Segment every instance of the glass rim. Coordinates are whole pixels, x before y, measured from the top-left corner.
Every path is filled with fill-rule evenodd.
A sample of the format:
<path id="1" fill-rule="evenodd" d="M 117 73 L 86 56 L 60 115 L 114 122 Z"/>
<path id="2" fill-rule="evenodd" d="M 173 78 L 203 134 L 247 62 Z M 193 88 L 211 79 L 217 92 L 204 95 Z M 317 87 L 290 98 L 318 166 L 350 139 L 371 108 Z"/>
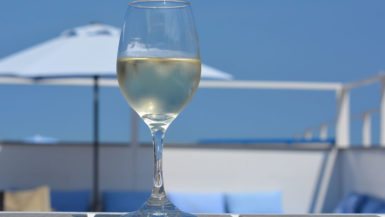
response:
<path id="1" fill-rule="evenodd" d="M 128 3 L 129 6 L 140 8 L 156 8 L 154 9 L 164 8 L 168 9 L 173 8 L 180 8 L 187 7 L 191 5 L 191 3 L 185 0 L 133 0 L 133 1 Z M 145 3 L 148 2 L 166 2 L 181 3 L 181 5 L 176 5 L 172 6 L 168 5 L 162 6 L 154 6 L 148 5 L 150 6 L 142 5 L 138 5 L 141 3 Z"/>

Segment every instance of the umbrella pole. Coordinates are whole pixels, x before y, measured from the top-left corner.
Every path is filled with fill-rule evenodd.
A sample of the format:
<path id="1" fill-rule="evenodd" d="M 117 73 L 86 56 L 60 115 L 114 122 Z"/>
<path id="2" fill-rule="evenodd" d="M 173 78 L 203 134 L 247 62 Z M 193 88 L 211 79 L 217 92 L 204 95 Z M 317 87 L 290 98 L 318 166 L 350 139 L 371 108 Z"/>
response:
<path id="1" fill-rule="evenodd" d="M 99 76 L 94 76 L 93 95 L 93 114 L 94 116 L 93 121 L 94 119 L 93 138 L 94 142 L 93 143 L 93 194 L 92 211 L 101 211 L 100 209 L 99 192 L 99 86 L 98 84 Z"/>

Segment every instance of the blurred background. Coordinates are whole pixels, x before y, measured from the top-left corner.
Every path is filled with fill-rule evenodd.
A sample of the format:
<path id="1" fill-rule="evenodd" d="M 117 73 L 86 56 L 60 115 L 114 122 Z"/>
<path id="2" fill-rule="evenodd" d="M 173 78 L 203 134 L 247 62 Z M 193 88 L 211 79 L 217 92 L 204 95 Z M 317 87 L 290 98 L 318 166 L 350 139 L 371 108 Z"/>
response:
<path id="1" fill-rule="evenodd" d="M 382 72 L 385 68 L 385 31 L 383 27 L 385 2 L 379 0 L 365 1 L 351 1 L 259 0 L 218 1 L 191 0 L 200 41 L 202 62 L 232 76 L 233 80 L 275 82 L 281 87 L 290 82 L 312 86 L 334 86 L 326 90 L 267 88 L 199 88 L 193 100 L 173 123 L 167 132 L 164 169 L 166 188 L 175 203 L 190 212 L 277 213 L 358 212 L 385 212 L 385 176 L 382 171 L 385 160 L 384 145 L 381 141 L 381 86 L 384 80 Z M 51 208 L 60 211 L 80 211 L 95 210 L 124 212 L 136 209 L 146 198 L 151 188 L 152 164 L 151 134 L 140 119 L 137 133 L 133 130 L 131 110 L 117 87 L 100 85 L 98 140 L 100 151 L 95 161 L 93 86 L 11 84 L 3 82 L 0 87 L 0 188 L 6 191 L 28 189 L 44 185 L 50 188 Z M 0 60 L 18 52 L 60 36 L 62 32 L 81 26 L 96 25 L 122 26 L 128 0 L 96 1 L 1 0 L 0 5 Z M 344 95 L 344 83 L 356 88 L 348 89 L 350 96 Z M 371 204 L 375 209 L 356 209 L 363 204 Z M 205 201 L 210 207 L 202 207 L 196 201 Z M 78 199 L 77 206 L 70 205 L 74 198 Z"/>

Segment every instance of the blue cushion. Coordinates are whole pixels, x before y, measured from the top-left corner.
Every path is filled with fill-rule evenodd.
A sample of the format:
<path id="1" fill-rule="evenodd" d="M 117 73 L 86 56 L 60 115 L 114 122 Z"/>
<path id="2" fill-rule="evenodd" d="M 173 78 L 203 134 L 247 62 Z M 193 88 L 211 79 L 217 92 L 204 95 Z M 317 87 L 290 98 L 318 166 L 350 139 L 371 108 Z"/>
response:
<path id="1" fill-rule="evenodd" d="M 128 191 L 105 191 L 103 194 L 103 210 L 106 212 L 129 212 L 138 210 L 149 197 L 151 193 L 150 192 Z"/>
<path id="2" fill-rule="evenodd" d="M 89 209 L 91 201 L 91 191 L 87 190 L 73 191 L 61 191 L 51 190 L 50 194 L 51 200 L 51 207 L 56 211 L 77 211 L 82 212 L 89 211 Z"/>
<path id="3" fill-rule="evenodd" d="M 335 212 L 340 213 L 385 213 L 385 201 L 368 195 L 352 192 L 350 192 L 342 199 L 335 211 Z"/>
<path id="4" fill-rule="evenodd" d="M 168 195 L 169 200 L 181 210 L 190 213 L 224 213 L 225 211 L 224 195 L 221 193 L 182 193 L 170 192 Z"/>
<path id="5" fill-rule="evenodd" d="M 364 205 L 362 206 L 361 213 L 385 213 L 385 201 L 371 196 L 368 196 L 368 199 Z"/>
<path id="6" fill-rule="evenodd" d="M 268 213 L 282 213 L 282 193 L 278 191 L 273 191 L 271 192 L 260 192 L 238 193 L 232 193 L 226 194 L 226 200 L 227 208 L 229 213 L 245 214 Z"/>
<path id="7" fill-rule="evenodd" d="M 364 195 L 352 192 L 345 195 L 345 196 L 340 202 L 335 210 L 336 213 L 360 213 L 363 205 L 365 204 L 368 198 Z"/>

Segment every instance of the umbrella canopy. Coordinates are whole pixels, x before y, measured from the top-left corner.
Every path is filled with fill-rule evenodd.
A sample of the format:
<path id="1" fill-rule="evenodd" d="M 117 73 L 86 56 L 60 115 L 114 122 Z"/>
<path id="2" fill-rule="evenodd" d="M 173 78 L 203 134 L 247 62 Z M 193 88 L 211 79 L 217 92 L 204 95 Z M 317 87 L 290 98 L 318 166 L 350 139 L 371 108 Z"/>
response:
<path id="1" fill-rule="evenodd" d="M 58 37 L 14 54 L 0 60 L 0 76 L 31 78 L 62 78 L 66 77 L 77 78 L 97 76 L 107 78 L 116 78 L 116 62 L 120 30 L 112 26 L 101 24 L 90 24 L 88 25 L 79 27 L 65 31 Z M 233 79 L 231 75 L 223 72 L 212 67 L 202 64 L 202 79 L 215 79 L 228 80 Z"/>

